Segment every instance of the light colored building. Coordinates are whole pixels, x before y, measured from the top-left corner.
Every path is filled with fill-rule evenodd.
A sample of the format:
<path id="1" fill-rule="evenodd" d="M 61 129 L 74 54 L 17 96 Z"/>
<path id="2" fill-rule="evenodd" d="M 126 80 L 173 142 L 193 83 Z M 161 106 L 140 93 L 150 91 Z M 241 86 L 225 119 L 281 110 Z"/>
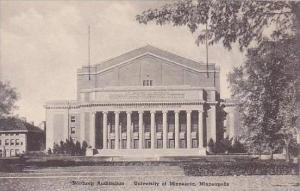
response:
<path id="1" fill-rule="evenodd" d="M 38 128 L 22 120 L 15 118 L 7 118 L 5 119 L 0 119 L 0 157 L 13 157 L 27 152 L 28 151 L 35 151 L 40 150 L 41 146 L 42 147 L 41 143 L 43 142 L 44 138 L 44 133 Z"/>
<path id="2" fill-rule="evenodd" d="M 46 103 L 46 148 L 52 148 L 54 142 L 58 143 L 70 137 L 81 142 L 85 141 L 101 156 L 131 156 L 135 155 L 142 156 L 188 156 L 205 155 L 207 144 L 211 138 L 216 143 L 218 131 L 222 131 L 221 127 L 217 127 L 217 113 L 220 103 L 219 93 L 220 89 L 220 70 L 213 64 L 209 64 L 207 69 L 206 64 L 182 57 L 148 45 L 147 46 L 128 52 L 119 56 L 88 67 L 83 67 L 77 70 L 77 101 L 50 101 Z M 234 123 L 227 123 L 233 126 Z"/>

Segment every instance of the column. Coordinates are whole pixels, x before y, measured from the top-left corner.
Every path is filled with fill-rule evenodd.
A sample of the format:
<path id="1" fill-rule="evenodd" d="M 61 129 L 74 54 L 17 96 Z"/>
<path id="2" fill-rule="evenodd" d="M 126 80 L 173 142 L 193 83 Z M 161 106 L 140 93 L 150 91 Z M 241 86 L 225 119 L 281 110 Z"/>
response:
<path id="1" fill-rule="evenodd" d="M 119 149 L 119 144 L 120 146 L 119 141 L 119 111 L 116 111 L 114 112 L 115 116 L 115 149 Z"/>
<path id="2" fill-rule="evenodd" d="M 167 139 L 168 135 L 167 128 L 167 115 L 168 111 L 162 111 L 163 115 L 163 148 L 166 149 L 167 147 Z"/>
<path id="3" fill-rule="evenodd" d="M 186 116 L 187 122 L 186 120 L 187 124 L 187 136 L 186 134 L 187 140 L 187 148 L 190 149 L 191 147 L 191 112 L 192 111 L 188 110 L 186 112 Z"/>
<path id="4" fill-rule="evenodd" d="M 178 149 L 179 147 L 179 112 L 181 111 L 174 111 L 175 115 L 175 149 Z"/>
<path id="5" fill-rule="evenodd" d="M 126 148 L 129 149 L 131 148 L 131 111 L 128 111 L 126 112 L 127 116 L 127 124 L 126 128 L 127 134 L 126 138 L 127 138 L 126 144 Z"/>
<path id="6" fill-rule="evenodd" d="M 201 110 L 198 110 L 198 146 L 199 148 L 203 148 L 203 109 L 199 109 Z"/>
<path id="7" fill-rule="evenodd" d="M 103 130 L 103 149 L 107 149 L 107 137 L 108 131 L 107 126 L 108 128 L 107 121 L 107 112 L 105 112 L 107 111 L 103 112 L 103 126 L 102 124 Z"/>
<path id="8" fill-rule="evenodd" d="M 138 114 L 139 112 L 139 149 L 142 149 L 144 144 L 143 145 L 144 140 L 143 136 L 144 137 L 143 122 L 143 111 L 139 111 Z"/>
<path id="9" fill-rule="evenodd" d="M 96 112 L 91 112 L 90 115 L 90 146 L 93 148 L 95 148 L 95 118 Z"/>
<path id="10" fill-rule="evenodd" d="M 156 136 L 155 121 L 155 111 L 150 111 L 151 117 L 151 149 L 154 149 L 156 146 Z"/>
<path id="11" fill-rule="evenodd" d="M 216 106 L 214 105 L 209 106 L 211 107 L 210 110 L 210 125 L 211 123 L 210 127 L 211 129 L 210 133 L 210 137 L 214 142 L 215 144 L 216 142 Z"/>

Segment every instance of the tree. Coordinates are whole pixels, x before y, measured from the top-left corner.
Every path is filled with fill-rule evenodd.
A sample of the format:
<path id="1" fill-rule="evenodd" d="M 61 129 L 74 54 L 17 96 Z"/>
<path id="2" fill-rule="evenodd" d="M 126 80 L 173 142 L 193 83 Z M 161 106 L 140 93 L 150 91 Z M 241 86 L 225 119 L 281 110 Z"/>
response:
<path id="1" fill-rule="evenodd" d="M 259 44 L 258 48 L 249 49 L 247 53 L 247 59 L 244 65 L 237 68 L 229 75 L 229 79 L 233 96 L 240 101 L 239 110 L 241 115 L 242 127 L 244 131 L 246 143 L 252 152 L 260 153 L 266 151 L 272 154 L 284 145 L 288 147 L 295 131 L 296 112 L 295 103 L 295 86 L 297 74 L 295 72 L 296 65 L 298 58 L 296 54 L 295 43 L 294 39 L 288 40 L 281 40 L 277 39 L 273 41 L 268 40 Z"/>
<path id="2" fill-rule="evenodd" d="M 83 141 L 82 144 L 82 149 L 81 147 L 82 153 L 82 155 L 85 155 L 86 154 L 86 150 L 88 146 L 87 142 L 85 141 Z"/>
<path id="3" fill-rule="evenodd" d="M 196 44 L 203 43 L 206 39 L 210 45 L 221 41 L 226 49 L 231 49 L 233 43 L 237 42 L 241 50 L 247 48 L 251 45 L 257 45 L 264 41 L 264 36 L 278 35 L 278 39 L 287 40 L 293 39 L 297 41 L 295 48 L 299 51 L 295 54 L 300 58 L 300 2 L 294 1 L 261 1 L 245 0 L 241 1 L 233 0 L 200 0 L 196 1 L 190 0 L 184 1 L 176 1 L 175 3 L 167 4 L 158 9 L 151 9 L 144 11 L 141 15 L 137 15 L 136 18 L 140 23 L 146 24 L 151 21 L 155 21 L 157 25 L 172 24 L 175 26 L 187 26 L 192 33 L 197 33 Z M 294 87 L 296 87 L 296 101 L 297 117 L 300 113 L 300 79 Z M 295 69 L 298 74 L 300 71 L 300 64 L 298 61 Z M 297 126 L 300 130 L 300 120 L 297 120 Z M 208 30 L 202 30 L 206 28 Z"/>
<path id="4" fill-rule="evenodd" d="M 11 113 L 13 109 L 15 109 L 16 108 L 15 103 L 19 96 L 18 95 L 16 92 L 15 88 L 12 88 L 9 83 L 5 83 L 0 81 L 0 117 L 5 117 Z"/>
<path id="5" fill-rule="evenodd" d="M 75 155 L 81 155 L 82 151 L 81 153 L 81 145 L 79 141 L 76 141 L 75 148 Z"/>

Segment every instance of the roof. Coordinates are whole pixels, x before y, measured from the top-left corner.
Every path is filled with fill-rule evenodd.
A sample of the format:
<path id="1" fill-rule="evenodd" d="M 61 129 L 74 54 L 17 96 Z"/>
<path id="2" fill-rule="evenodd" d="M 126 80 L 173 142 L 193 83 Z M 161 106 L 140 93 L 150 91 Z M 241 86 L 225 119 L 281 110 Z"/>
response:
<path id="1" fill-rule="evenodd" d="M 175 54 L 155 47 L 150 45 L 146 45 L 146 46 L 132 50 L 121 55 L 101 62 L 92 66 L 94 68 L 98 71 L 104 70 L 108 68 L 113 67 L 119 64 L 127 61 L 147 54 L 152 55 L 170 60 L 183 65 L 187 67 L 192 68 L 198 70 L 206 70 L 206 66 L 207 67 L 205 63 L 186 58 L 180 56 Z M 209 63 L 209 69 L 215 70 L 215 64 Z"/>
<path id="2" fill-rule="evenodd" d="M 32 132 L 42 132 L 42 130 L 35 126 L 20 119 L 12 117 L 8 117 L 10 118 L 0 118 L 0 131 L 15 131 Z"/>

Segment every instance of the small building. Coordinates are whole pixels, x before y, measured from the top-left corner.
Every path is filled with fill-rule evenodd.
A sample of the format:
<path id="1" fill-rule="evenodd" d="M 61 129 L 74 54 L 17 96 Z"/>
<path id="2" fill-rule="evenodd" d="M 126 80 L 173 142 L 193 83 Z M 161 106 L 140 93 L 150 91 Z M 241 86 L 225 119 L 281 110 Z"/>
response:
<path id="1" fill-rule="evenodd" d="M 37 151 L 41 150 L 44 146 L 43 146 L 45 138 L 44 132 L 40 129 L 32 124 L 26 122 L 26 121 L 16 118 L 4 118 L 0 119 L 0 157 L 11 157 L 20 155 L 29 151 Z"/>

